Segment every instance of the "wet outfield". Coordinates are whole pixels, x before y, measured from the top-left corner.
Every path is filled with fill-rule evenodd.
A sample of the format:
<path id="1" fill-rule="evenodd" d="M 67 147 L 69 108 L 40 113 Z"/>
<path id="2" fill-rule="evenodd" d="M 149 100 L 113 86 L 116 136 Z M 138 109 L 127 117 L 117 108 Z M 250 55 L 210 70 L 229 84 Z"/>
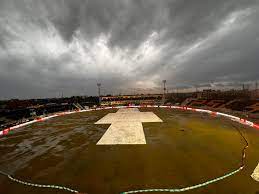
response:
<path id="1" fill-rule="evenodd" d="M 143 108 L 139 111 L 153 111 L 164 123 L 143 123 L 147 145 L 96 145 L 110 125 L 95 125 L 94 123 L 110 112 L 116 112 L 116 110 L 101 110 L 93 112 L 78 113 L 55 118 L 15 130 L 7 136 L 0 138 L 0 169 L 10 173 L 20 179 L 43 184 L 56 184 L 70 187 L 89 194 L 118 194 L 124 191 L 139 189 L 160 188 L 180 188 L 200 183 L 223 175 L 238 168 L 241 161 L 241 154 L 244 144 L 243 140 L 233 125 L 238 126 L 248 141 L 250 146 L 247 150 L 246 167 L 240 173 L 214 184 L 195 190 L 189 191 L 184 193 L 215 194 L 221 193 L 232 194 L 259 194 L 259 183 L 253 180 L 250 176 L 259 161 L 259 131 L 239 124 L 223 118 L 215 118 L 205 114 L 157 108 Z M 6 177 L 0 176 L 0 194 L 22 194 L 65 193 L 67 192 L 48 189 L 26 187 L 9 181 Z"/>

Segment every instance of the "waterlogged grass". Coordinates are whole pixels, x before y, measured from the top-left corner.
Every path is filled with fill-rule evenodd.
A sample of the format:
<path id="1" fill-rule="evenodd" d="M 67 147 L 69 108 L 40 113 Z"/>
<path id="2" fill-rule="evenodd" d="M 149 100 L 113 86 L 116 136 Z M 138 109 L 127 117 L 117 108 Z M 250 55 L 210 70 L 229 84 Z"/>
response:
<path id="1" fill-rule="evenodd" d="M 108 110 L 73 114 L 52 119 L 45 122 L 37 123 L 21 129 L 17 129 L 13 134 L 0 139 L 0 168 L 12 173 L 19 178 L 43 184 L 61 184 L 89 194 L 116 194 L 126 190 L 158 188 L 179 188 L 203 182 L 222 175 L 239 167 L 241 159 L 241 153 L 244 143 L 242 139 L 233 126 L 238 126 L 246 136 L 249 142 L 247 153 L 246 168 L 239 173 L 218 183 L 185 193 L 214 194 L 222 193 L 231 194 L 256 194 L 259 190 L 259 183 L 254 181 L 250 176 L 259 161 L 259 131 L 232 122 L 223 118 L 214 117 L 204 114 L 157 108 L 144 108 L 139 111 L 152 111 L 162 119 L 164 123 L 143 123 L 147 145 L 135 145 L 95 146 L 110 125 L 95 125 L 94 123 L 108 113 L 117 110 Z M 48 193 L 65 193 L 65 192 L 42 189 L 28 188 L 9 181 L 5 178 L 0 176 L 0 193 L 9 194 L 14 193 L 24 194 L 31 193 L 39 194 Z"/>

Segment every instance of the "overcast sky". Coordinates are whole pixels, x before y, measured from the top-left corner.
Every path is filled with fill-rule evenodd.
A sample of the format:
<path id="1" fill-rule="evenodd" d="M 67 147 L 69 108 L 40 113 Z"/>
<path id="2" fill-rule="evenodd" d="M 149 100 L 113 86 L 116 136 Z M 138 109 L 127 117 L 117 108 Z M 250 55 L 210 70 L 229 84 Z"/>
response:
<path id="1" fill-rule="evenodd" d="M 79 95 L 97 95 L 96 82 L 102 82 L 102 93 L 135 92 L 161 92 L 162 80 L 166 79 L 169 88 L 232 87 L 239 86 L 244 82 L 249 83 L 259 79 L 259 0 L 245 0 L 126 0 L 0 0 L 0 99 L 56 97 L 62 95 L 66 96 Z"/>

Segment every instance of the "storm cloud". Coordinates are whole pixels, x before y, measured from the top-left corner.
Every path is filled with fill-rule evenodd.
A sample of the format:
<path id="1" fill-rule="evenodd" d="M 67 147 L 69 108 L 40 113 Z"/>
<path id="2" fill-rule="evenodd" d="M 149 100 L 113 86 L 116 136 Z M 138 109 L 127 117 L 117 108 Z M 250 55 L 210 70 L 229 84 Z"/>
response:
<path id="1" fill-rule="evenodd" d="M 54 97 L 59 96 L 62 92 L 65 96 L 80 95 L 97 95 L 96 82 L 102 82 L 102 93 L 161 92 L 161 80 L 166 79 L 169 88 L 192 88 L 206 86 L 212 87 L 219 86 L 230 86 L 235 87 L 246 82 L 253 82 L 259 78 L 259 24 L 259 1 L 254 0 L 197 0 L 193 1 L 187 0 L 87 0 L 0 0 L 0 99 L 17 98 L 31 98 Z"/>

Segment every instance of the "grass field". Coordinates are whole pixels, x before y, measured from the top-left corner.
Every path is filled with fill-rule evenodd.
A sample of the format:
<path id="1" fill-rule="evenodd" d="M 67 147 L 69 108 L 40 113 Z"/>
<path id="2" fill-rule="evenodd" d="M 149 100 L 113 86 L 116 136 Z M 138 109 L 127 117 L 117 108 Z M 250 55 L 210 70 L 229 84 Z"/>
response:
<path id="1" fill-rule="evenodd" d="M 55 118 L 15 130 L 10 134 L 0 139 L 0 169 L 11 173 L 18 178 L 36 183 L 65 185 L 89 194 L 118 194 L 124 191 L 138 189 L 161 188 L 179 188 L 196 184 L 221 176 L 239 167 L 241 160 L 241 153 L 245 142 L 233 126 L 237 126 L 243 133 L 249 142 L 249 146 L 247 150 L 246 167 L 239 173 L 220 182 L 199 189 L 185 192 L 189 194 L 259 194 L 259 183 L 253 180 L 250 176 L 259 161 L 259 131 L 252 128 L 243 126 L 221 117 L 212 117 L 206 114 L 197 113 L 158 108 L 141 108 L 140 111 L 152 111 L 163 120 L 163 123 L 143 123 L 147 145 L 131 145 L 97 146 L 96 144 L 110 125 L 94 125 L 95 122 L 110 112 L 116 112 L 116 110 L 104 110 L 92 112 L 78 113 Z M 62 191 L 27 187 L 12 182 L 0 175 L 0 193 L 9 194 L 22 194 L 67 193 Z"/>

